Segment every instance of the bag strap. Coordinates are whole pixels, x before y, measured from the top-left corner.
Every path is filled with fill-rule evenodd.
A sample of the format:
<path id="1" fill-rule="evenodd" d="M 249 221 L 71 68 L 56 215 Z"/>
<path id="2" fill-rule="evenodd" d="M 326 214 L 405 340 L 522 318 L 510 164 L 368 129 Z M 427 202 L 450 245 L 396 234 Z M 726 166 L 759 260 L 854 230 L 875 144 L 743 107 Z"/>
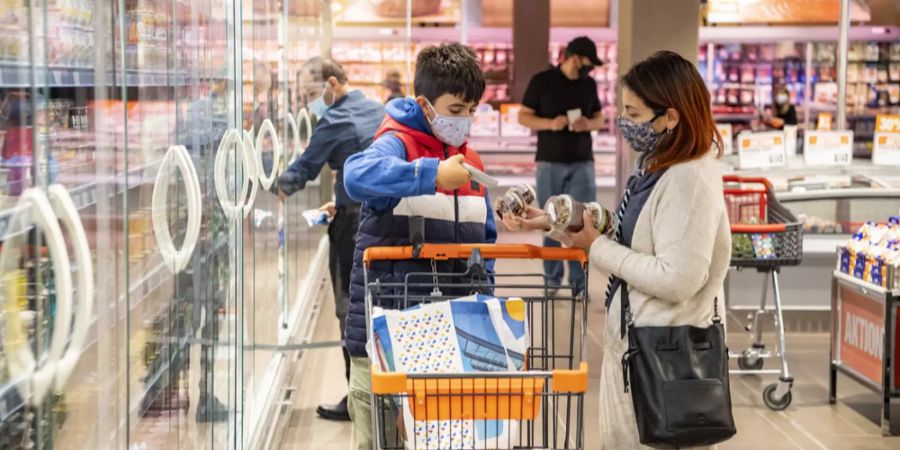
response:
<path id="1" fill-rule="evenodd" d="M 620 338 L 624 338 L 628 329 L 633 326 L 633 317 L 630 308 L 630 303 L 628 285 L 623 279 L 620 286 L 620 292 L 621 312 L 620 317 L 621 321 Z M 722 318 L 719 314 L 718 307 L 718 295 L 714 299 L 712 323 L 717 324 L 722 323 Z"/>

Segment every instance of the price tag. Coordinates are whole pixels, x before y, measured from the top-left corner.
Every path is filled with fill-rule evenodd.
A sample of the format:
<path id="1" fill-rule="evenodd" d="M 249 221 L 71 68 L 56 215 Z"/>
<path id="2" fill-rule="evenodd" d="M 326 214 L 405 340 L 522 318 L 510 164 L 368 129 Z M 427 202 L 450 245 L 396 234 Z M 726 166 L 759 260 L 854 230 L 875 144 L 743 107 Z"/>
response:
<path id="1" fill-rule="evenodd" d="M 518 113 L 522 106 L 518 104 L 501 104 L 501 135 L 504 137 L 524 137 L 531 136 L 531 130 L 528 128 L 523 126 L 518 123 Z"/>
<path id="2" fill-rule="evenodd" d="M 738 144 L 739 168 L 746 169 L 762 168 L 784 166 L 786 162 L 784 133 L 780 131 L 772 131 L 768 132 L 743 132 L 738 135 Z"/>
<path id="3" fill-rule="evenodd" d="M 873 145 L 873 153 L 872 160 L 874 164 L 883 165 L 900 165 L 900 115 L 880 114 L 876 116 L 876 124 Z"/>
<path id="4" fill-rule="evenodd" d="M 723 155 L 730 155 L 734 153 L 734 143 L 733 128 L 732 124 L 723 124 L 717 123 L 716 127 L 720 134 L 722 139 L 723 147 Z"/>
<path id="5" fill-rule="evenodd" d="M 873 154 L 872 159 L 873 163 L 879 165 L 900 165 L 900 133 L 876 132 L 874 135 Z"/>
<path id="6" fill-rule="evenodd" d="M 805 133 L 804 142 L 804 164 L 811 165 L 843 166 L 848 165 L 852 162 L 853 150 L 853 131 L 809 131 Z"/>
<path id="7" fill-rule="evenodd" d="M 82 85 L 80 72 L 76 70 L 76 71 L 72 72 L 74 73 L 74 82 L 75 86 L 80 86 Z"/>
<path id="8" fill-rule="evenodd" d="M 818 114 L 817 126 L 817 130 L 827 131 L 832 129 L 832 114 L 823 112 Z"/>
<path id="9" fill-rule="evenodd" d="M 496 111 L 489 105 L 484 104 L 478 106 L 474 115 L 472 124 L 471 135 L 481 137 L 498 137 L 500 133 L 500 113 Z"/>

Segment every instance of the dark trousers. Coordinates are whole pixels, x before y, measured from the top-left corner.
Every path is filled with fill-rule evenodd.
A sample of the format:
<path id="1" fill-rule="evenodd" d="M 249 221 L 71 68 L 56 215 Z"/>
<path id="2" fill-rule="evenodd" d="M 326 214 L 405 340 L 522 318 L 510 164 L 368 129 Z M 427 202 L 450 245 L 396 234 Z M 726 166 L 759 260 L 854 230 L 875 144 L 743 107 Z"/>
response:
<path id="1" fill-rule="evenodd" d="M 349 298 L 350 280 L 357 233 L 359 225 L 359 207 L 338 207 L 336 214 L 328 228 L 328 232 L 330 244 L 329 266 L 335 301 L 335 312 L 340 324 L 341 339 L 343 342 L 349 305 Z M 345 363 L 345 376 L 349 382 L 350 376 L 350 356 L 344 347 L 343 352 Z"/>

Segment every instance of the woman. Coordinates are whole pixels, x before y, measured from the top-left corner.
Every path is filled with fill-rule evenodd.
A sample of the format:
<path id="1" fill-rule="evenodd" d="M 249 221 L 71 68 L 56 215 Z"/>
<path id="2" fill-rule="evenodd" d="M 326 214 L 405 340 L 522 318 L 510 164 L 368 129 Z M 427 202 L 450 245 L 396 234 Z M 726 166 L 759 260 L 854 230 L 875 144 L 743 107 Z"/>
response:
<path id="1" fill-rule="evenodd" d="M 711 114 L 709 93 L 694 65 L 673 52 L 659 52 L 631 68 L 622 79 L 623 111 L 616 121 L 622 136 L 639 155 L 637 167 L 629 179 L 623 199 L 616 214 L 620 219 L 615 239 L 603 236 L 593 227 L 586 227 L 580 232 L 563 236 L 567 244 L 588 250 L 591 264 L 611 275 L 606 302 L 608 309 L 605 333 L 600 395 L 601 404 L 600 419 L 603 448 L 640 448 L 639 437 L 631 396 L 625 393 L 621 360 L 628 343 L 620 334 L 623 328 L 620 301 L 624 290 L 628 291 L 635 326 L 710 326 L 715 298 L 722 299 L 723 285 L 730 261 L 731 237 L 722 191 L 721 166 L 716 159 L 721 152 L 710 152 L 714 141 L 721 150 L 721 141 Z M 504 222 L 513 228 L 546 229 L 549 221 L 537 210 L 530 210 L 528 219 L 505 218 Z M 584 223 L 592 223 L 586 213 Z"/>
<path id="2" fill-rule="evenodd" d="M 769 127 L 780 130 L 786 125 L 797 125 L 797 115 L 795 107 L 790 102 L 789 92 L 785 86 L 782 85 L 777 87 L 773 91 L 773 101 L 774 117 L 772 109 L 767 109 L 763 122 Z"/>

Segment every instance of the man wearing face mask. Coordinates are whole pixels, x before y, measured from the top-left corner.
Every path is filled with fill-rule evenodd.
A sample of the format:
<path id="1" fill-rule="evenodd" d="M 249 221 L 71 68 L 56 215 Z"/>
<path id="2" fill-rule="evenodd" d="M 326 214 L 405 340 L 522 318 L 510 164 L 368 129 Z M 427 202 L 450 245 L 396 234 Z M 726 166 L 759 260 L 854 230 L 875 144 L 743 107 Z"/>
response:
<path id="1" fill-rule="evenodd" d="M 383 106 L 378 102 L 366 98 L 361 91 L 351 89 L 342 65 L 330 59 L 317 57 L 309 60 L 300 71 L 301 86 L 306 86 L 307 108 L 318 120 L 308 146 L 298 159 L 277 180 L 277 188 L 281 197 L 292 195 L 305 187 L 306 183 L 317 178 L 323 166 L 327 163 L 335 172 L 335 201 L 322 207 L 332 218 L 328 231 L 330 243 L 329 267 L 335 298 L 335 313 L 340 323 L 342 340 L 349 302 L 350 275 L 353 264 L 353 255 L 359 222 L 360 204 L 349 197 L 344 187 L 344 165 L 348 158 L 368 147 L 371 143 L 384 115 Z M 347 407 L 347 396 L 336 405 L 321 405 L 317 410 L 318 415 L 325 419 L 346 421 L 350 419 Z M 344 351 L 345 375 L 349 383 L 350 371 L 350 359 L 345 347 Z"/>
<path id="2" fill-rule="evenodd" d="M 596 197 L 595 175 L 591 131 L 600 129 L 604 124 L 595 80 L 590 75 L 593 68 L 602 64 L 593 41 L 586 37 L 578 37 L 568 43 L 562 64 L 537 74 L 531 79 L 524 95 L 518 119 L 520 124 L 536 131 L 538 136 L 536 157 L 537 167 L 536 182 L 538 201 L 541 206 L 553 195 L 568 194 L 580 202 L 594 201 Z M 563 278 L 563 263 L 559 261 L 544 261 L 544 269 L 549 283 L 560 286 Z M 569 264 L 569 283 L 580 293 L 584 286 L 583 272 L 576 261 Z M 557 241 L 547 238 L 543 245 L 558 246 Z"/>

